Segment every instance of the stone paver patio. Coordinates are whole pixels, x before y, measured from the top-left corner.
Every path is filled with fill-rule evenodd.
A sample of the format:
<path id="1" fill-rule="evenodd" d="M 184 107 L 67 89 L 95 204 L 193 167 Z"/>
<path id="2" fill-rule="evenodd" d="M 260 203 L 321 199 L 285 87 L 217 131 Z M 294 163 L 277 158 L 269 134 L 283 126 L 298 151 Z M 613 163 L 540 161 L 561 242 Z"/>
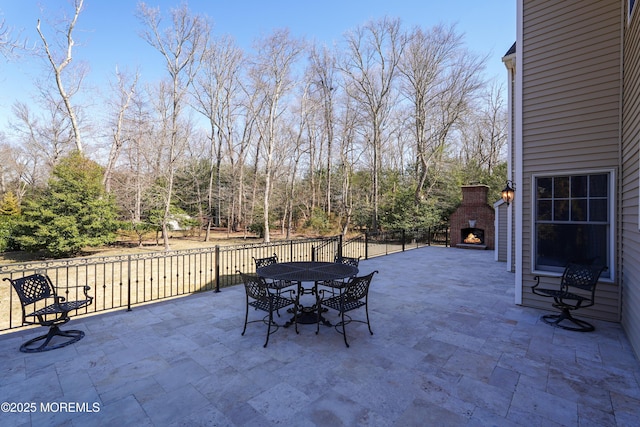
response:
<path id="1" fill-rule="evenodd" d="M 241 336 L 244 312 L 244 288 L 239 286 L 133 308 L 132 312 L 120 311 L 71 320 L 69 327 L 83 329 L 87 337 L 72 346 L 40 354 L 20 354 L 19 344 L 43 331 L 29 330 L 0 335 L 0 401 L 27 405 L 34 412 L 0 412 L 0 426 L 84 426 L 101 425 L 170 426 L 477 426 L 638 426 L 640 422 L 640 367 L 619 324 L 595 321 L 596 332 L 579 333 L 555 329 L 538 320 L 543 311 L 514 305 L 514 275 L 505 271 L 505 264 L 493 261 L 493 252 L 429 247 L 362 261 L 361 274 L 376 270 L 370 294 L 370 309 L 373 337 L 362 324 L 347 325 L 351 348 L 345 348 L 341 335 L 328 326 L 315 335 L 315 325 L 299 325 L 300 335 L 291 328 L 278 330 L 263 349 L 266 325 L 250 324 L 245 336 Z"/>

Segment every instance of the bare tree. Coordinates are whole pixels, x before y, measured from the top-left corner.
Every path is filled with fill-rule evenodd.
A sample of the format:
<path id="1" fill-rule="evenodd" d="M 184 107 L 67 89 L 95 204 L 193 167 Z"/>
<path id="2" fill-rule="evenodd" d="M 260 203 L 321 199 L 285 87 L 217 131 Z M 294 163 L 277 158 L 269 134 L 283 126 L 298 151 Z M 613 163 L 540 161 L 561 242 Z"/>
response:
<path id="1" fill-rule="evenodd" d="M 59 159 L 69 153 L 73 135 L 70 124 L 61 100 L 56 97 L 49 96 L 49 92 L 43 91 L 38 103 L 40 108 L 36 109 L 37 113 L 27 104 L 22 102 L 13 103 L 12 111 L 15 118 L 10 122 L 10 126 L 18 140 L 27 151 L 35 158 L 41 159 L 37 162 L 42 168 L 39 173 L 46 181 L 49 171 L 57 164 Z"/>
<path id="2" fill-rule="evenodd" d="M 237 230 L 238 224 L 243 225 L 246 233 L 249 222 L 253 220 L 255 211 L 257 185 L 258 153 L 260 145 L 259 138 L 255 138 L 257 117 L 255 113 L 262 110 L 261 104 L 265 103 L 265 99 L 259 92 L 251 90 L 250 86 L 242 85 L 243 97 L 241 118 L 239 125 L 237 143 L 231 140 L 227 141 L 227 149 L 232 168 L 232 173 L 234 185 L 232 189 L 234 193 L 231 214 L 232 229 Z M 255 149 L 256 154 L 253 160 L 253 177 L 252 194 L 250 199 L 249 208 L 246 208 L 245 195 L 246 164 L 251 161 L 250 156 L 251 145 L 254 139 L 258 139 Z"/>
<path id="3" fill-rule="evenodd" d="M 114 86 L 114 98 L 113 105 L 115 116 L 112 125 L 112 140 L 103 178 L 103 184 L 107 192 L 111 192 L 111 181 L 113 170 L 119 157 L 124 144 L 128 137 L 126 134 L 126 114 L 132 103 L 132 100 L 135 95 L 140 73 L 136 72 L 134 76 L 129 78 L 121 73 L 116 68 L 116 82 Z"/>
<path id="4" fill-rule="evenodd" d="M 269 204 L 272 187 L 272 181 L 274 170 L 274 152 L 278 143 L 283 143 L 278 133 L 279 129 L 279 121 L 286 106 L 283 99 L 295 84 L 291 77 L 293 67 L 295 62 L 302 50 L 302 44 L 298 41 L 291 38 L 288 30 L 275 30 L 272 35 L 264 39 L 257 48 L 257 54 L 249 72 L 255 91 L 260 93 L 265 102 L 261 104 L 262 110 L 253 112 L 257 118 L 256 124 L 263 144 L 263 156 L 265 160 L 264 217 L 264 242 L 270 242 L 269 215 Z"/>
<path id="5" fill-rule="evenodd" d="M 214 199 L 217 201 L 215 223 L 218 227 L 221 223 L 222 207 L 222 196 L 221 167 L 223 155 L 223 147 L 233 145 L 233 133 L 238 116 L 240 87 L 240 75 L 243 62 L 243 54 L 232 39 L 225 37 L 211 43 L 204 55 L 200 72 L 194 83 L 193 95 L 195 100 L 195 108 L 208 120 L 210 128 L 210 154 L 216 157 L 210 159 L 209 181 L 207 197 L 208 205 L 208 221 L 206 231 L 205 241 L 209 240 L 210 230 L 212 223 L 214 207 Z M 218 190 L 214 198 L 214 186 Z"/>
<path id="6" fill-rule="evenodd" d="M 507 135 L 507 121 L 506 110 L 502 96 L 503 90 L 500 85 L 493 84 L 484 94 L 474 111 L 467 115 L 465 130 L 462 135 L 462 143 L 461 152 L 463 160 L 466 164 L 473 162 L 492 175 L 494 167 L 504 158 Z"/>
<path id="7" fill-rule="evenodd" d="M 361 154 L 356 152 L 357 129 L 359 125 L 359 116 L 357 112 L 357 107 L 354 96 L 349 96 L 349 87 L 345 86 L 345 89 L 339 121 L 340 134 L 338 138 L 339 143 L 341 182 L 340 196 L 338 206 L 343 218 L 342 227 L 342 233 L 345 237 L 351 225 L 354 206 L 352 188 L 354 171 L 359 160 Z"/>
<path id="8" fill-rule="evenodd" d="M 22 146 L 15 146 L 6 142 L 1 138 L 4 134 L 0 134 L 0 192 L 4 193 L 11 191 L 16 195 L 19 201 L 22 201 L 28 189 L 32 189 L 45 183 L 39 167 L 40 158 L 36 157 Z"/>
<path id="9" fill-rule="evenodd" d="M 326 141 L 326 169 L 325 194 L 326 198 L 325 207 L 327 215 L 330 216 L 332 209 L 331 203 L 332 195 L 332 174 L 333 154 L 335 127 L 335 95 L 336 91 L 339 86 L 339 80 L 336 58 L 334 54 L 326 47 L 321 48 L 313 46 L 310 53 L 310 63 L 308 80 L 318 89 L 315 92 L 322 109 L 322 120 L 324 131 L 324 137 Z"/>
<path id="10" fill-rule="evenodd" d="M 295 119 L 293 116 L 285 132 L 289 134 L 288 139 L 293 143 L 283 149 L 288 150 L 279 157 L 282 159 L 286 159 L 287 163 L 282 169 L 288 172 L 286 176 L 285 201 L 285 206 L 282 219 L 283 227 L 286 231 L 285 237 L 289 239 L 293 230 L 294 203 L 296 198 L 296 190 L 299 180 L 298 172 L 302 156 L 312 151 L 312 147 L 314 143 L 314 138 L 307 133 L 305 139 L 305 132 L 308 132 L 308 124 L 312 119 L 313 113 L 308 106 L 310 102 L 309 97 L 309 84 L 302 87 L 302 94 L 297 98 L 299 103 L 295 108 Z M 310 145 L 305 147 L 304 141 L 306 138 Z M 310 162 L 314 161 L 310 155 Z"/>
<path id="11" fill-rule="evenodd" d="M 26 40 L 20 40 L 18 35 L 15 32 L 14 28 L 8 26 L 3 18 L 0 22 L 0 54 L 8 60 L 14 59 L 19 56 L 19 52 L 27 49 L 27 44 Z"/>
<path id="12" fill-rule="evenodd" d="M 395 96 L 394 89 L 394 82 L 398 73 L 397 68 L 405 46 L 405 41 L 400 31 L 400 20 L 386 18 L 368 23 L 347 35 L 347 50 L 346 61 L 341 67 L 347 78 L 352 82 L 353 88 L 352 94 L 360 106 L 362 113 L 369 125 L 369 133 L 368 137 L 372 156 L 372 190 L 373 202 L 372 229 L 378 229 L 379 192 L 380 166 L 385 127 L 389 118 Z"/>
<path id="13" fill-rule="evenodd" d="M 442 160 L 453 127 L 460 122 L 477 91 L 482 85 L 480 72 L 484 66 L 485 59 L 479 58 L 466 50 L 462 44 L 462 36 L 455 33 L 455 27 L 436 26 L 428 32 L 416 27 L 410 34 L 407 48 L 400 67 L 403 77 L 403 93 L 410 101 L 412 110 L 411 121 L 415 143 L 417 182 L 414 195 L 416 205 L 425 197 L 425 184 L 432 167 Z"/>
<path id="14" fill-rule="evenodd" d="M 124 210 L 129 213 L 129 218 L 133 228 L 139 235 L 139 244 L 142 245 L 142 233 L 152 226 L 143 220 L 142 214 L 145 207 L 148 211 L 152 206 L 144 206 L 145 195 L 158 175 L 156 162 L 153 153 L 161 149 L 155 145 L 156 140 L 155 136 L 156 130 L 152 119 L 151 108 L 146 101 L 145 91 L 141 91 L 131 99 L 131 104 L 126 119 L 123 123 L 123 144 L 120 149 L 122 160 L 119 168 L 115 168 L 112 172 L 112 192 Z M 147 203 L 156 201 L 146 198 Z"/>
<path id="15" fill-rule="evenodd" d="M 152 46 L 160 52 L 165 59 L 168 73 L 170 77 L 170 98 L 166 136 L 168 145 L 166 156 L 167 177 L 165 198 L 164 215 L 162 221 L 162 229 L 165 250 L 170 250 L 167 223 L 170 216 L 171 200 L 176 167 L 180 152 L 180 146 L 185 144 L 185 140 L 179 140 L 182 136 L 179 127 L 182 110 L 186 102 L 185 97 L 189 87 L 195 77 L 199 63 L 208 42 L 209 25 L 205 18 L 198 16 L 192 16 L 186 5 L 171 10 L 172 21 L 170 26 L 162 31 L 160 27 L 161 20 L 160 10 L 151 8 L 142 3 L 139 6 L 139 15 L 147 29 L 141 36 Z"/>
<path id="16" fill-rule="evenodd" d="M 71 89 L 66 87 L 63 77 L 65 70 L 72 60 L 72 52 L 75 42 L 72 35 L 83 7 L 83 0 L 74 0 L 74 14 L 67 24 L 65 32 L 65 45 L 61 47 L 61 52 L 54 51 L 47 39 L 41 30 L 41 23 L 39 19 L 36 28 L 44 47 L 45 54 L 53 70 L 56 82 L 57 89 L 66 109 L 66 112 L 71 122 L 76 149 L 83 154 L 83 146 L 78 118 L 74 107 L 71 101 L 72 97 L 78 90 L 84 76 L 84 72 L 75 76 L 77 81 L 70 83 Z"/>

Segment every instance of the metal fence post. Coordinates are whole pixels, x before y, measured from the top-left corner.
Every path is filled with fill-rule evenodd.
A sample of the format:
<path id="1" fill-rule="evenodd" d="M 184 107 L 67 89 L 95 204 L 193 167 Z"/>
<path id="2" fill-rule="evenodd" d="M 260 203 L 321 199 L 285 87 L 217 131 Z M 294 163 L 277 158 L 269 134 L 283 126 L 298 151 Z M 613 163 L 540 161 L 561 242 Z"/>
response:
<path id="1" fill-rule="evenodd" d="M 365 260 L 368 259 L 368 250 L 369 242 L 368 244 L 369 238 L 369 233 L 367 232 L 365 232 Z"/>
<path id="2" fill-rule="evenodd" d="M 405 250 L 405 237 L 406 237 L 405 233 L 405 229 L 402 229 L 401 234 L 401 242 L 402 252 L 406 251 Z"/>
<path id="3" fill-rule="evenodd" d="M 215 267 L 214 265 L 215 277 L 216 287 L 215 291 L 216 293 L 220 292 L 220 249 L 219 245 L 215 245 L 215 255 L 214 259 Z"/>
<path id="4" fill-rule="evenodd" d="M 127 278 L 127 311 L 131 311 L 131 255 L 127 255 L 127 271 L 128 269 Z"/>

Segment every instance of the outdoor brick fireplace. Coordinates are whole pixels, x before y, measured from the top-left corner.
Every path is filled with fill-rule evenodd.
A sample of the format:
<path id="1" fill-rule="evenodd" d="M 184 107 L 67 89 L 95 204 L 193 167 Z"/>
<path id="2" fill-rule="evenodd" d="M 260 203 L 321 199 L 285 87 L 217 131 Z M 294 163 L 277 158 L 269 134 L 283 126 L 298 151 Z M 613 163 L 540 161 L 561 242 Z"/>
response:
<path id="1" fill-rule="evenodd" d="M 494 249 L 494 238 L 495 234 L 494 225 L 494 219 L 495 213 L 493 207 L 488 204 L 487 200 L 488 190 L 488 186 L 484 185 L 471 185 L 462 187 L 462 202 L 456 211 L 451 216 L 450 221 L 451 247 L 457 247 L 475 249 Z"/>

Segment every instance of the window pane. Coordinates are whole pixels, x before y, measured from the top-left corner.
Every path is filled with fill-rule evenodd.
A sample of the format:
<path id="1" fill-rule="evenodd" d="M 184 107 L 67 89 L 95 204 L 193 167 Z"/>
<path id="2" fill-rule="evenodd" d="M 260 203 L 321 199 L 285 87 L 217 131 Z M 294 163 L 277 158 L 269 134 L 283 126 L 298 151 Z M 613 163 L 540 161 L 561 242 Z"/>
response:
<path id="1" fill-rule="evenodd" d="M 601 221 L 606 222 L 608 218 L 607 199 L 591 199 L 589 205 L 589 221 Z"/>
<path id="2" fill-rule="evenodd" d="M 537 224 L 536 229 L 537 239 L 536 268 L 553 267 L 563 268 L 569 260 L 580 261 L 593 260 L 594 264 L 602 265 L 607 263 L 608 244 L 607 235 L 607 225 L 573 224 Z M 608 277 L 605 271 L 602 277 Z"/>
<path id="3" fill-rule="evenodd" d="M 571 177 L 571 198 L 582 197 L 587 197 L 588 193 L 587 192 L 587 176 L 575 176 Z"/>
<path id="4" fill-rule="evenodd" d="M 550 200 L 543 200 L 538 202 L 538 206 L 537 219 L 545 221 L 553 219 L 552 218 L 552 201 Z"/>
<path id="5" fill-rule="evenodd" d="M 540 198 L 552 198 L 552 182 L 553 182 L 552 178 L 539 178 L 535 181 L 537 181 L 537 196 L 540 200 Z"/>
<path id="6" fill-rule="evenodd" d="M 553 220 L 558 221 L 569 221 L 569 200 L 553 200 L 554 211 L 553 216 Z"/>
<path id="7" fill-rule="evenodd" d="M 608 197 L 608 174 L 601 174 L 599 175 L 589 175 L 589 197 Z"/>
<path id="8" fill-rule="evenodd" d="M 587 199 L 573 199 L 571 205 L 571 221 L 587 221 Z"/>
<path id="9" fill-rule="evenodd" d="M 570 194 L 569 191 L 569 177 L 554 177 L 554 189 L 553 198 L 568 198 Z"/>

